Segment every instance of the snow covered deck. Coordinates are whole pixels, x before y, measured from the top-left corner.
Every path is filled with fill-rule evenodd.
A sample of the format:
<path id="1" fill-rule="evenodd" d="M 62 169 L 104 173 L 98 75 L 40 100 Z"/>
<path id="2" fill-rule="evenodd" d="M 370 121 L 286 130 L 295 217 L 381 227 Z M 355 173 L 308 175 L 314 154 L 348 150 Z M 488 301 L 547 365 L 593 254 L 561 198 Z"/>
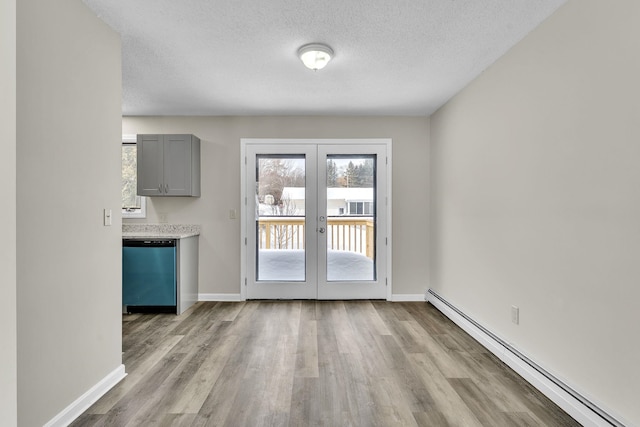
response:
<path id="1" fill-rule="evenodd" d="M 258 270 L 258 279 L 262 281 L 305 281 L 305 250 L 295 249 L 286 250 L 278 249 L 260 249 L 259 253 Z M 339 250 L 327 250 L 327 281 L 367 281 L 374 280 L 374 267 L 373 260 L 362 254 Z"/>

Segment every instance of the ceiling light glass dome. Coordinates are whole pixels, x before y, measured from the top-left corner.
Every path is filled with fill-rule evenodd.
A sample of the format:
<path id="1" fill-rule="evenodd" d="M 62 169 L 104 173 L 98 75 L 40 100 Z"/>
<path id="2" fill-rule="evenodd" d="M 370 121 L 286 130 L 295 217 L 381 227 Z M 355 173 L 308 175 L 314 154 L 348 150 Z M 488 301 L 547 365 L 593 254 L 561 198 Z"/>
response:
<path id="1" fill-rule="evenodd" d="M 318 70 L 324 68 L 334 55 L 333 50 L 327 45 L 316 43 L 303 45 L 298 51 L 298 55 L 306 67 L 313 70 Z"/>

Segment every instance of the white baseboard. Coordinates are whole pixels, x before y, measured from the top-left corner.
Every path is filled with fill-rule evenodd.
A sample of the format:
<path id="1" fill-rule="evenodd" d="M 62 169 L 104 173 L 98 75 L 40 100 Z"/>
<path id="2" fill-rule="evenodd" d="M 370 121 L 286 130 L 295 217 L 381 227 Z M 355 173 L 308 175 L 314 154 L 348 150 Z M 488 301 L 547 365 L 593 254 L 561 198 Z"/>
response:
<path id="1" fill-rule="evenodd" d="M 223 294 L 198 294 L 198 301 L 243 301 L 241 294 L 221 293 Z M 425 294 L 393 294 L 390 301 L 397 302 L 404 302 L 425 301 Z"/>
<path id="2" fill-rule="evenodd" d="M 577 421 L 586 427 L 625 427 L 623 423 L 579 394 L 569 386 L 563 383 L 530 360 L 527 356 L 514 349 L 485 328 L 477 323 L 432 290 L 430 288 L 427 293 L 427 301 L 430 303 L 487 349 L 560 407 Z"/>
<path id="3" fill-rule="evenodd" d="M 239 301 L 243 301 L 241 294 L 223 293 L 219 294 L 198 294 L 198 301 L 235 301 L 235 302 Z"/>
<path id="4" fill-rule="evenodd" d="M 423 294 L 392 294 L 391 299 L 390 301 L 395 302 L 412 302 L 419 301 L 424 302 L 425 300 L 425 295 Z"/>
<path id="5" fill-rule="evenodd" d="M 122 364 L 72 403 L 52 419 L 43 426 L 45 427 L 65 427 L 69 425 L 93 404 L 126 376 L 125 366 Z"/>
<path id="6" fill-rule="evenodd" d="M 243 301 L 241 294 L 221 293 L 223 294 L 204 294 L 200 293 L 202 294 L 198 294 L 198 301 Z M 393 294 L 390 301 L 397 302 L 404 302 L 425 301 L 425 294 Z"/>

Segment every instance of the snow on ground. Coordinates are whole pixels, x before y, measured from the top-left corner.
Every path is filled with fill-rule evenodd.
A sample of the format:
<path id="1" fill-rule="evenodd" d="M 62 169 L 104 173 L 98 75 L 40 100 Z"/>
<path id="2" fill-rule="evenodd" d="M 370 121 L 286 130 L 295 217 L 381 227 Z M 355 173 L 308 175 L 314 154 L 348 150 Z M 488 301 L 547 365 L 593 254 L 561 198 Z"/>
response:
<path id="1" fill-rule="evenodd" d="M 305 280 L 304 267 L 304 250 L 284 250 L 266 249 L 259 251 L 259 280 L 300 281 Z M 352 281 L 373 280 L 373 261 L 364 255 L 348 251 L 328 250 L 327 257 L 327 281 Z"/>

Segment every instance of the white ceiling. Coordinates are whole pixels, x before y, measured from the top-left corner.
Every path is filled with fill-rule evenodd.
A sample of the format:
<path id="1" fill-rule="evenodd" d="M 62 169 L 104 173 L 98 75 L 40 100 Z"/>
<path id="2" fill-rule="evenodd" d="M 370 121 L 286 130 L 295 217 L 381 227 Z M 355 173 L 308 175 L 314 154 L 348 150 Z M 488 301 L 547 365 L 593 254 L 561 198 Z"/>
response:
<path id="1" fill-rule="evenodd" d="M 429 115 L 459 91 L 558 8 L 564 0 L 219 0 L 83 0 L 87 5 L 122 36 L 123 115 Z M 315 72 L 305 68 L 296 55 L 299 46 L 314 42 L 327 43 L 335 52 L 335 57 L 325 69 Z"/>

